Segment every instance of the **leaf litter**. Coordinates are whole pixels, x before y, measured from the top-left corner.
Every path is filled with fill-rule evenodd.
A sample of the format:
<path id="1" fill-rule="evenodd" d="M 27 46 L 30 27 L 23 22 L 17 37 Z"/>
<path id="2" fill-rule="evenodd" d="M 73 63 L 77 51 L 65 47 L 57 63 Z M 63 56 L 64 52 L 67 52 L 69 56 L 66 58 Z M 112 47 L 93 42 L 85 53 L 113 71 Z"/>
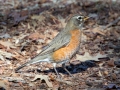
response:
<path id="1" fill-rule="evenodd" d="M 96 2 L 85 0 L 76 0 L 76 2 L 72 2 L 72 0 L 68 1 L 61 0 L 61 1 L 45 0 L 40 0 L 42 1 L 37 0 L 29 2 L 25 1 L 21 2 L 18 0 L 13 0 L 13 2 L 8 0 L 5 2 L 0 0 L 0 2 L 5 4 L 0 4 L 1 8 L 0 17 L 0 46 L 0 55 L 1 63 L 0 67 L 1 69 L 0 74 L 2 80 L 6 80 L 9 84 L 4 85 L 4 82 L 1 82 L 2 87 L 6 89 L 9 88 L 8 90 L 13 88 L 18 90 L 21 89 L 50 89 L 49 86 L 53 89 L 67 90 L 83 90 L 87 89 L 90 90 L 94 90 L 99 89 L 97 90 L 114 89 L 119 90 L 120 86 L 120 72 L 119 65 L 120 67 L 119 61 L 120 53 L 119 55 L 120 50 L 119 45 L 120 33 L 119 14 L 120 16 L 119 10 L 120 10 L 118 2 L 100 1 Z M 28 60 L 28 58 L 31 58 L 38 54 L 44 47 L 43 46 L 47 45 L 57 34 L 64 27 L 66 23 L 63 21 L 70 15 L 72 15 L 76 13 L 82 13 L 91 17 L 93 17 L 85 23 L 88 24 L 84 27 L 81 46 L 79 51 L 76 56 L 77 57 L 72 58 L 71 62 L 67 64 L 67 68 L 77 79 L 69 77 L 66 73 L 62 68 L 58 66 L 57 68 L 59 72 L 62 77 L 62 81 L 56 79 L 56 76 L 50 64 L 36 64 L 26 67 L 22 69 L 22 73 L 19 73 L 19 75 L 12 75 L 9 73 L 14 73 L 14 69 L 20 65 Z M 32 81 L 31 83 L 31 78 L 36 76 Z M 42 79 L 46 82 L 41 82 Z M 35 80 L 40 78 L 41 80 Z M 78 62 L 75 60 L 79 60 Z M 95 61 L 88 61 L 93 60 Z"/>

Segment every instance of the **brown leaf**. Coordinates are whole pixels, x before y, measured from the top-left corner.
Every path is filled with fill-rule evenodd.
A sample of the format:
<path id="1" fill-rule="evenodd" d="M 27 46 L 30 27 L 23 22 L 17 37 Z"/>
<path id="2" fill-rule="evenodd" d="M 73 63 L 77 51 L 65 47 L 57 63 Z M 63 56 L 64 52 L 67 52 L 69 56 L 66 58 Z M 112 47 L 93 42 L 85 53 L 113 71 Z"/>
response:
<path id="1" fill-rule="evenodd" d="M 37 32 L 33 33 L 28 36 L 29 39 L 36 40 L 40 38 L 40 34 Z"/>
<path id="2" fill-rule="evenodd" d="M 84 30 L 84 34 L 88 37 L 93 38 L 97 35 L 96 34 L 89 30 L 90 31 L 87 30 L 85 32 Z"/>
<path id="3" fill-rule="evenodd" d="M 99 69 L 98 76 L 102 76 L 101 77 L 103 76 L 101 71 Z"/>
<path id="4" fill-rule="evenodd" d="M 42 15 L 34 15 L 30 18 L 36 20 L 38 20 L 40 22 L 41 22 L 46 18 Z"/>
<path id="5" fill-rule="evenodd" d="M 116 74 L 114 73 L 111 74 L 112 79 L 116 80 L 117 78 Z"/>
<path id="6" fill-rule="evenodd" d="M 8 48 L 6 49 L 12 48 L 16 48 L 11 42 L 7 41 L 0 41 L 0 44 L 6 47 Z"/>
<path id="7" fill-rule="evenodd" d="M 116 31 L 113 31 L 115 32 L 111 32 L 113 33 L 115 37 L 119 39 L 120 38 L 120 34 Z"/>
<path id="8" fill-rule="evenodd" d="M 104 76 L 105 75 L 108 75 L 108 71 L 103 71 Z"/>
<path id="9" fill-rule="evenodd" d="M 105 36 L 105 34 L 102 30 L 101 32 L 101 28 L 99 27 L 95 27 L 97 28 L 93 28 L 92 31 L 93 33 L 97 33 L 102 35 Z"/>
<path id="10" fill-rule="evenodd" d="M 107 62 L 108 65 L 113 67 L 115 64 L 114 65 L 114 60 L 111 60 Z"/>
<path id="11" fill-rule="evenodd" d="M 45 81 L 48 86 L 49 87 L 53 87 L 52 83 L 49 81 L 49 77 L 46 75 L 36 75 L 34 79 L 31 81 L 34 81 L 39 78 L 42 80 L 46 80 Z"/>
<path id="12" fill-rule="evenodd" d="M 3 58 L 5 57 L 9 58 L 16 56 L 15 55 L 11 53 L 9 53 L 5 51 L 0 50 L 0 59 L 2 60 L 6 60 Z M 3 56 L 4 56 L 4 57 L 3 57 Z"/>
<path id="13" fill-rule="evenodd" d="M 106 57 L 106 55 L 103 55 L 99 53 L 97 55 L 93 56 L 91 56 L 88 52 L 84 52 L 86 53 L 82 56 L 83 55 L 78 55 L 77 53 L 76 58 L 76 59 L 82 61 L 92 60 L 99 61 L 98 59 L 104 57 Z"/>
<path id="14" fill-rule="evenodd" d="M 3 89 L 7 90 L 7 86 L 3 80 L 0 80 L 0 87 L 5 88 Z"/>
<path id="15" fill-rule="evenodd" d="M 0 49 L 5 49 L 5 45 L 4 47 L 1 43 L 0 45 Z"/>

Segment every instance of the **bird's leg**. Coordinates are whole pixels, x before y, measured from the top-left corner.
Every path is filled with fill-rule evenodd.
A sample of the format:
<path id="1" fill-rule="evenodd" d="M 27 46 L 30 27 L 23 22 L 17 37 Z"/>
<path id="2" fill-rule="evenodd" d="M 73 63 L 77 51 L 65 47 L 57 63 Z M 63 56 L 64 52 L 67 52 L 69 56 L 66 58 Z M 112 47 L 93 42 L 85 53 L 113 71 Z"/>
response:
<path id="1" fill-rule="evenodd" d="M 73 76 L 66 68 L 65 62 L 64 64 L 63 62 L 62 67 L 72 78 Z"/>
<path id="2" fill-rule="evenodd" d="M 56 63 L 53 63 L 53 66 L 58 78 L 60 79 L 60 77 L 57 70 L 56 69 Z"/>

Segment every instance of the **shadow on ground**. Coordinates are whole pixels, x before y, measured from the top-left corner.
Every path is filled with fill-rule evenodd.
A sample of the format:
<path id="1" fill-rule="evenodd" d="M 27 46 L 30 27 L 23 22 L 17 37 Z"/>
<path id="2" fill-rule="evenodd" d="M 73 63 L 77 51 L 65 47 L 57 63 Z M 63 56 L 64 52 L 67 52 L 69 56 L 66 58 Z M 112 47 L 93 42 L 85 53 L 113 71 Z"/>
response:
<path id="1" fill-rule="evenodd" d="M 75 65 L 72 63 L 71 63 L 68 65 L 66 65 L 67 70 L 69 70 L 71 74 L 74 74 L 79 73 L 88 69 L 88 68 L 96 66 L 95 62 L 93 61 L 87 61 L 85 62 L 80 62 Z M 68 74 L 62 67 L 58 67 L 56 68 L 58 72 L 64 74 Z M 40 71 L 42 70 L 37 70 L 39 73 L 44 72 L 44 73 L 55 72 L 54 69 L 48 69 L 50 70 Z"/>

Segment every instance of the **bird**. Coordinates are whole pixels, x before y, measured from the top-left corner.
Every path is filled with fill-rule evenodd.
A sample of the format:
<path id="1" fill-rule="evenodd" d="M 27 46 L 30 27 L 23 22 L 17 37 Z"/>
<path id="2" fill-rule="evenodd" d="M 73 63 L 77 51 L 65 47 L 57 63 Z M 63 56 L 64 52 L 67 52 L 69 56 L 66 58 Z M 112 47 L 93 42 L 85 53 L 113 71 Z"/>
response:
<path id="1" fill-rule="evenodd" d="M 70 61 L 70 60 L 76 53 L 80 48 L 81 41 L 82 29 L 84 23 L 89 17 L 78 14 L 76 15 L 74 15 L 67 20 L 67 23 L 64 29 L 59 32 L 53 39 L 50 43 L 45 46 L 39 54 L 32 59 L 21 65 L 17 68 L 16 67 L 15 72 L 17 72 L 22 68 L 29 65 L 37 63 L 44 62 L 52 63 L 54 69 L 58 77 L 59 77 L 59 74 L 56 68 L 57 63 L 58 64 L 61 64 L 64 70 L 71 76 L 73 75 L 66 69 L 66 65 L 65 64 Z"/>

